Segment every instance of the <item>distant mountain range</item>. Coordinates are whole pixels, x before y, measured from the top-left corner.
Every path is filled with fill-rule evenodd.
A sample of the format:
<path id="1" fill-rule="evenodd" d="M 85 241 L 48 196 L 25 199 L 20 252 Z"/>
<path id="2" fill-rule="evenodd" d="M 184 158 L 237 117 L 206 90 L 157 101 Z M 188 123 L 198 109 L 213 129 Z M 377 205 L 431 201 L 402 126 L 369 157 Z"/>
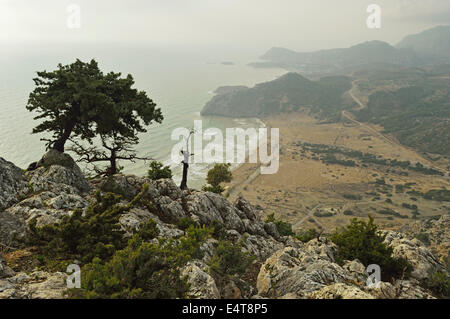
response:
<path id="1" fill-rule="evenodd" d="M 450 59 L 450 26 L 439 26 L 434 28 L 426 30 L 420 33 L 413 35 L 406 36 L 403 40 L 396 45 L 396 48 L 401 49 L 405 49 L 410 50 L 414 52 L 422 57 L 429 58 L 446 59 Z"/>
<path id="2" fill-rule="evenodd" d="M 272 48 L 260 58 L 265 62 L 258 62 L 249 64 L 255 67 L 278 67 L 293 71 L 301 72 L 304 74 L 331 74 L 342 70 L 357 69 L 366 67 L 375 64 L 387 64 L 412 67 L 428 64 L 434 60 L 450 60 L 450 26 L 439 26 L 414 35 L 407 36 L 398 44 L 395 47 L 383 41 L 369 41 L 347 48 L 330 49 L 311 52 L 297 52 L 283 48 Z"/>

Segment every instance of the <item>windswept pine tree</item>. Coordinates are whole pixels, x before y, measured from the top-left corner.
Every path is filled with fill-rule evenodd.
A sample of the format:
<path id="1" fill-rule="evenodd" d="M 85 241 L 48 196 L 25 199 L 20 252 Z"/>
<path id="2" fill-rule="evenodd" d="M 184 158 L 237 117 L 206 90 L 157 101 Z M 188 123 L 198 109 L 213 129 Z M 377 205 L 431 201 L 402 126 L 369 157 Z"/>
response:
<path id="1" fill-rule="evenodd" d="M 100 70 L 97 61 L 91 60 L 88 64 L 77 59 L 74 63 L 67 65 L 58 64 L 58 69 L 51 72 L 43 71 L 37 73 L 38 77 L 34 79 L 36 87 L 30 95 L 27 107 L 29 111 L 38 112 L 35 120 L 44 120 L 33 129 L 33 133 L 52 132 L 52 138 L 46 139 L 48 148 L 54 149 L 63 153 L 68 140 L 76 141 L 74 150 L 85 160 L 89 162 L 104 161 L 111 162 L 107 173 L 112 174 L 117 172 L 116 160 L 121 159 L 129 160 L 138 159 L 131 146 L 137 144 L 137 134 L 146 132 L 146 126 L 154 122 L 161 123 L 163 119 L 162 112 L 144 91 L 139 91 L 133 87 L 134 81 L 131 75 L 122 78 L 120 73 L 109 72 L 105 74 Z M 95 147 L 84 147 L 80 140 L 92 146 L 95 137 L 100 137 L 102 144 L 106 151 L 99 150 Z"/>

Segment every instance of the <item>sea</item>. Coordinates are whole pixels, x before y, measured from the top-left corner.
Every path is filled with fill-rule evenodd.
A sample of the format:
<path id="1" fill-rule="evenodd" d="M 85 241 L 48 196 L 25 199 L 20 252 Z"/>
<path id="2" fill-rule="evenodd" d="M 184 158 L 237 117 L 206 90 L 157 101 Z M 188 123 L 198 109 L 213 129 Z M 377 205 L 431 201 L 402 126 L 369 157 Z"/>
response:
<path id="1" fill-rule="evenodd" d="M 39 160 L 45 151 L 45 143 L 39 139 L 49 137 L 44 134 L 31 134 L 32 130 L 39 122 L 33 119 L 35 115 L 26 110 L 29 93 L 34 89 L 33 79 L 38 71 L 53 71 L 59 63 L 66 64 L 74 62 L 76 58 L 86 61 L 95 58 L 104 72 L 120 72 L 125 76 L 131 73 L 135 80 L 135 88 L 142 90 L 161 108 L 165 120 L 160 124 L 153 124 L 148 127 L 148 132 L 139 135 L 139 144 L 135 147 L 139 156 L 152 158 L 170 166 L 173 172 L 175 182 L 180 182 L 182 165 L 171 160 L 172 147 L 180 141 L 171 139 L 172 131 L 177 128 L 193 128 L 195 120 L 202 120 L 203 130 L 213 127 L 221 129 L 224 133 L 226 128 L 241 127 L 261 127 L 262 123 L 259 119 L 239 119 L 205 116 L 201 116 L 200 112 L 205 103 L 212 98 L 217 87 L 229 85 L 240 85 L 253 86 L 258 83 L 272 80 L 284 74 L 285 70 L 254 68 L 246 65 L 258 59 L 247 52 L 240 54 L 238 49 L 229 54 L 224 50 L 217 50 L 171 47 L 156 47 L 139 45 L 84 43 L 61 43 L 57 44 L 37 43 L 19 43 L 2 47 L 0 57 L 0 156 L 24 169 L 32 162 Z M 199 188 L 205 183 L 206 173 L 213 164 L 200 164 L 192 163 L 189 170 L 188 187 Z M 123 161 L 118 164 L 124 167 L 124 173 L 142 176 L 147 173 L 149 162 L 140 161 L 132 162 Z M 86 170 L 85 164 L 79 163 L 81 169 Z"/>

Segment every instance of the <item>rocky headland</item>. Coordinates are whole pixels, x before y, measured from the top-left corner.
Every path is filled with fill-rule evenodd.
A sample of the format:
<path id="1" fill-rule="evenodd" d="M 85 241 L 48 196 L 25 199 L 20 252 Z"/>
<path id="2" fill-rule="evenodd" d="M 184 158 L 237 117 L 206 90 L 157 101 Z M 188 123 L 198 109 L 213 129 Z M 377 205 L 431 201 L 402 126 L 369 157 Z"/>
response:
<path id="1" fill-rule="evenodd" d="M 303 242 L 291 236 L 282 236 L 274 223 L 261 221 L 262 210 L 240 196 L 233 204 L 221 195 L 193 190 L 180 190 L 171 179 L 151 180 L 145 177 L 118 174 L 108 178 L 86 179 L 77 165 L 68 155 L 50 150 L 32 171 L 25 171 L 0 157 L 0 298 L 65 298 L 67 274 L 37 265 L 33 260 L 37 257 L 32 247 L 23 244 L 30 235 L 30 225 L 41 227 L 58 223 L 65 216 L 71 216 L 77 209 L 85 212 L 93 201 L 97 191 L 120 194 L 125 204 L 140 192 L 144 185 L 148 185 L 147 195 L 152 204 L 151 210 L 145 205 L 137 205 L 120 215 L 119 223 L 124 235 L 128 237 L 137 232 L 148 220 L 154 220 L 159 231 L 158 237 L 177 240 L 186 233 L 179 225 L 180 219 L 189 218 L 201 225 L 221 225 L 225 238 L 233 243 L 242 243 L 242 250 L 254 256 L 255 260 L 243 276 L 231 276 L 220 282 L 211 273 L 209 263 L 218 245 L 218 240 L 212 237 L 207 239 L 201 246 L 202 258 L 194 258 L 182 267 L 180 274 L 189 282 L 188 298 L 300 298 L 305 299 L 328 298 L 433 298 L 437 297 L 423 283 L 429 275 L 438 271 L 446 272 L 444 265 L 422 242 L 405 233 L 387 231 L 385 241 L 393 250 L 393 254 L 407 259 L 414 267 L 410 278 L 381 283 L 378 287 L 368 287 L 366 283 L 367 275 L 365 266 L 357 260 L 346 260 L 339 264 L 335 258 L 339 247 L 322 236 Z M 438 222 L 448 230 L 448 218 L 444 215 Z"/>

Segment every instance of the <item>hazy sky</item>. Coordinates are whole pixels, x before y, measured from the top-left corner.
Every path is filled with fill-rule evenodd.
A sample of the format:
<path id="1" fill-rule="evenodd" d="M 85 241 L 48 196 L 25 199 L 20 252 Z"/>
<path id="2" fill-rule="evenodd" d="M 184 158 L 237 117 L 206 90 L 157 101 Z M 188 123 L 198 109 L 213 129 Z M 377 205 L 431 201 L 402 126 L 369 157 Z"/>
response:
<path id="1" fill-rule="evenodd" d="M 440 24 L 450 24 L 450 0 L 252 0 L 47 0 L 0 0 L 0 46 L 8 46 L 14 43 L 81 42 L 106 42 L 141 43 L 153 46 L 212 48 L 229 48 L 255 51 L 261 53 L 274 45 L 304 51 L 336 47 L 346 47 L 362 41 L 378 39 L 394 44 L 404 36 Z M 382 29 L 370 29 L 366 28 L 367 6 L 373 3 L 380 5 L 382 10 Z M 68 14 L 66 10 L 68 5 L 73 3 L 81 6 L 81 29 L 69 29 L 66 25 Z"/>

